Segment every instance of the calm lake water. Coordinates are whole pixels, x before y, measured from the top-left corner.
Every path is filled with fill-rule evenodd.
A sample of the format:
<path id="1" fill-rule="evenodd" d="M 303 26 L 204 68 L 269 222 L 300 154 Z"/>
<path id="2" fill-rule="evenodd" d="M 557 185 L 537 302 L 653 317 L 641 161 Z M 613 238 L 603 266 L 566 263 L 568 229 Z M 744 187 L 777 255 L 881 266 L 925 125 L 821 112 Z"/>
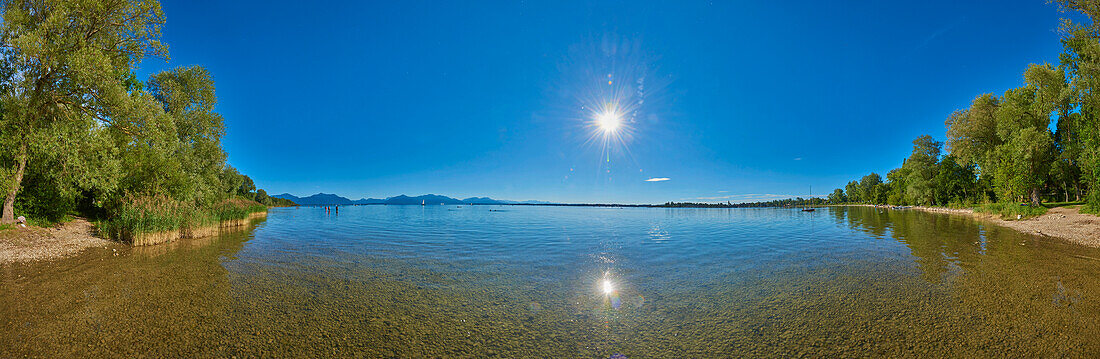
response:
<path id="1" fill-rule="evenodd" d="M 335 215 L 318 208 L 279 208 L 250 228 L 217 237 L 142 248 L 115 246 L 90 250 L 75 258 L 39 264 L 0 266 L 0 356 L 169 356 L 564 357 L 609 358 L 764 356 L 1052 356 L 1097 357 L 1100 351 L 1100 251 L 1028 235 L 959 216 L 860 207 L 819 209 L 815 214 L 786 209 L 699 209 L 454 206 L 368 206 L 343 208 Z"/>

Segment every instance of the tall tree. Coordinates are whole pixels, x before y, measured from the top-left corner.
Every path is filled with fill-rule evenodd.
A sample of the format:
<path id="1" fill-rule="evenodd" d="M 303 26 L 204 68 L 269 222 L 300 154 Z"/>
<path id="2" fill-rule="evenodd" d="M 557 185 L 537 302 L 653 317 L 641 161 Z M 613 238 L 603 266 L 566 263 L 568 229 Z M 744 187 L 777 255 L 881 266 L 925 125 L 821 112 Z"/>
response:
<path id="1" fill-rule="evenodd" d="M 846 195 L 842 189 L 836 188 L 828 197 L 828 201 L 831 203 L 842 203 L 847 202 Z"/>
<path id="2" fill-rule="evenodd" d="M 0 0 L 3 22 L 0 26 L 0 57 L 15 70 L 1 80 L 8 90 L 1 95 L 5 114 L 0 129 L 0 157 L 6 169 L 0 173 L 4 199 L 0 221 L 10 223 L 13 219 L 14 203 L 20 190 L 29 161 L 48 149 L 54 138 L 47 134 L 51 132 L 71 133 L 92 130 L 106 125 L 131 134 L 145 129 L 129 126 L 135 117 L 149 116 L 148 98 L 133 95 L 136 90 L 132 68 L 147 55 L 166 56 L 166 47 L 158 40 L 164 17 L 158 2 L 147 0 L 38 0 L 34 1 Z"/>
<path id="3" fill-rule="evenodd" d="M 1100 18 L 1100 3 L 1094 0 L 1058 0 L 1064 8 L 1084 14 L 1089 20 L 1081 23 L 1065 18 L 1061 27 L 1063 50 L 1061 61 L 1068 77 L 1076 112 L 1066 116 L 1066 120 L 1059 119 L 1057 136 L 1062 150 L 1068 152 L 1080 169 L 1081 182 L 1088 194 L 1088 206 L 1100 209 L 1100 40 L 1100 26 L 1097 22 Z"/>
<path id="4" fill-rule="evenodd" d="M 991 94 L 983 94 L 974 99 L 968 109 L 957 111 L 950 115 L 946 122 L 947 129 L 947 147 L 949 152 L 955 156 L 963 165 L 976 165 L 981 176 L 986 177 L 992 175 L 993 159 L 993 150 L 1003 142 L 997 133 L 997 120 L 996 116 L 999 100 Z"/>
<path id="5" fill-rule="evenodd" d="M 913 151 L 902 166 L 907 169 L 907 189 L 905 195 L 913 204 L 930 205 L 936 204 L 936 191 L 933 180 L 937 173 L 942 144 L 928 135 L 922 135 L 913 141 Z"/>
<path id="6" fill-rule="evenodd" d="M 860 193 L 862 193 L 864 201 L 875 204 L 880 204 L 885 202 L 886 196 L 881 176 L 875 173 L 871 173 L 861 178 L 859 185 Z"/>
<path id="7" fill-rule="evenodd" d="M 148 82 L 149 92 L 162 108 L 164 113 L 156 127 L 159 131 L 146 131 L 133 135 L 117 132 L 118 147 L 126 149 L 123 159 L 129 172 L 125 178 L 124 189 L 128 192 L 165 194 L 174 199 L 202 203 L 210 203 L 224 197 L 226 192 L 219 187 L 221 173 L 225 165 L 225 154 L 221 147 L 220 140 L 224 133 L 223 118 L 213 110 L 216 103 L 213 80 L 205 69 L 197 66 L 175 69 L 153 75 Z"/>
<path id="8" fill-rule="evenodd" d="M 848 200 L 855 202 L 863 202 L 864 200 L 862 192 L 858 182 L 854 181 L 850 181 L 845 187 L 845 191 L 847 195 Z"/>

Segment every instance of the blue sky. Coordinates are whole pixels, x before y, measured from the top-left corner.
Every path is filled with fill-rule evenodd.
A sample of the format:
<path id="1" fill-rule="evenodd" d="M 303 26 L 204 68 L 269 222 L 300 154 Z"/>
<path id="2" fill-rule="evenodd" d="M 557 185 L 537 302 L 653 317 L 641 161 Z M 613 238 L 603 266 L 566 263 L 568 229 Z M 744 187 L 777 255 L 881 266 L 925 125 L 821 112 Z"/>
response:
<path id="1" fill-rule="evenodd" d="M 230 163 L 271 193 L 334 193 L 352 198 L 426 194 L 576 202 L 659 203 L 667 201 L 746 201 L 826 192 L 874 170 L 884 174 L 910 153 L 912 139 L 926 133 L 943 140 L 945 117 L 980 93 L 998 93 L 1021 84 L 1021 74 L 1029 63 L 1057 62 L 1059 9 L 1045 1 L 905 2 L 862 1 L 716 2 L 707 1 L 505 2 L 217 1 L 163 0 L 170 61 L 148 60 L 142 65 L 145 74 L 176 66 L 203 65 L 212 71 L 228 132 L 223 141 Z M 592 125 L 592 104 L 613 96 L 636 105 L 625 119 L 627 128 L 605 149 Z"/>

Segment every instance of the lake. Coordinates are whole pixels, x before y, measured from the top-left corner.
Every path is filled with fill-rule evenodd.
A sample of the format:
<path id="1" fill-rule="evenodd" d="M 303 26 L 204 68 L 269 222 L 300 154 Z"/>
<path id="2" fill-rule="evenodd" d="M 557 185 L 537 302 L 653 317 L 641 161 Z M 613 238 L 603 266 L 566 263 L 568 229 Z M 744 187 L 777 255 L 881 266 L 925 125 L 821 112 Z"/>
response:
<path id="1" fill-rule="evenodd" d="M 610 358 L 762 356 L 1052 356 L 1097 357 L 1100 351 L 1100 250 L 1021 233 L 963 216 L 857 207 L 824 208 L 810 214 L 793 209 L 694 209 L 513 206 L 359 206 L 328 214 L 321 208 L 272 208 L 267 218 L 244 229 L 215 237 L 148 247 L 114 246 L 89 250 L 76 257 L 51 262 L 0 266 L 0 356 L 162 356 L 571 357 Z"/>

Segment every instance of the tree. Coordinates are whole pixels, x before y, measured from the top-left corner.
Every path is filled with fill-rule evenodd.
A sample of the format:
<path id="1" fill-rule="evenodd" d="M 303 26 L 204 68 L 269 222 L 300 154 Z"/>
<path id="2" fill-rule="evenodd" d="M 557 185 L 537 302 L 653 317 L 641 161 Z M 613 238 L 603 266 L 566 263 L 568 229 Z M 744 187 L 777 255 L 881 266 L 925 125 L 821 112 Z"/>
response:
<path id="1" fill-rule="evenodd" d="M 968 109 L 957 111 L 951 114 L 946 121 L 947 131 L 947 147 L 949 152 L 955 156 L 962 165 L 976 165 L 981 176 L 987 176 L 993 165 L 992 155 L 995 148 L 1002 143 L 1001 139 L 997 134 L 997 121 L 996 114 L 999 103 L 998 99 L 991 94 L 983 94 L 974 99 Z"/>
<path id="2" fill-rule="evenodd" d="M 225 192 L 218 187 L 219 177 L 225 165 L 226 156 L 221 147 L 220 140 L 224 133 L 224 119 L 213 110 L 216 104 L 214 84 L 208 72 L 202 67 L 195 66 L 162 72 L 152 76 L 148 82 L 149 93 L 163 111 L 155 127 L 157 131 L 145 131 L 132 135 L 120 132 L 116 133 L 119 147 L 127 149 L 124 159 L 128 172 L 125 188 L 129 192 L 165 194 L 174 199 L 199 203 L 211 203 L 225 197 Z"/>
<path id="3" fill-rule="evenodd" d="M 889 185 L 887 193 L 887 203 L 894 205 L 906 205 L 909 203 L 906 198 L 906 193 L 908 190 L 908 185 L 905 180 L 908 176 L 908 171 L 903 165 L 901 168 L 893 169 L 887 173 L 887 182 Z"/>
<path id="4" fill-rule="evenodd" d="M 933 180 L 937 173 L 942 143 L 934 140 L 930 135 L 922 135 L 913 141 L 913 151 L 902 167 L 907 168 L 907 188 L 905 195 L 911 202 L 922 205 L 936 205 L 936 191 Z"/>
<path id="5" fill-rule="evenodd" d="M 256 188 L 252 179 L 248 175 L 243 175 L 241 184 L 237 190 L 237 194 L 246 198 L 251 199 L 255 198 L 255 192 Z"/>
<path id="6" fill-rule="evenodd" d="M 942 158 L 940 162 L 935 176 L 932 181 L 933 187 L 935 190 L 935 202 L 939 204 L 947 204 L 954 201 L 962 203 L 973 202 L 980 200 L 973 166 L 964 166 L 959 164 L 953 155 L 947 155 Z"/>
<path id="7" fill-rule="evenodd" d="M 265 190 L 261 189 L 256 190 L 256 195 L 254 200 L 262 204 L 268 205 L 271 204 L 271 197 L 269 197 Z"/>
<path id="8" fill-rule="evenodd" d="M 833 191 L 828 197 L 828 201 L 831 203 L 843 203 L 848 201 L 843 190 L 838 188 Z"/>
<path id="9" fill-rule="evenodd" d="M 1049 130 L 1044 129 L 1026 128 L 1012 135 L 1006 143 L 998 147 L 998 171 L 995 177 L 995 185 L 999 196 L 1004 199 L 1011 199 L 1028 197 L 1032 205 L 1038 206 L 1042 203 L 1039 193 L 1054 157 L 1054 142 Z"/>
<path id="10" fill-rule="evenodd" d="M 875 173 L 871 173 L 861 178 L 859 185 L 859 191 L 863 197 L 863 201 L 875 204 L 885 203 L 886 197 L 886 193 L 881 176 Z"/>
<path id="11" fill-rule="evenodd" d="M 157 1 L 70 1 L 56 0 L 24 1 L 4 0 L 0 2 L 3 13 L 3 22 L 0 26 L 0 55 L 5 63 L 14 70 L 1 79 L 7 91 L 0 95 L 4 111 L 3 121 L 0 125 L 0 159 L 5 169 L 0 174 L 4 198 L 0 222 L 9 223 L 13 221 L 14 204 L 23 182 L 29 162 L 49 151 L 55 138 L 49 134 L 91 132 L 97 128 L 109 126 L 123 132 L 136 132 L 141 129 L 127 126 L 128 121 L 149 114 L 148 102 L 136 95 L 132 67 L 147 55 L 166 56 L 166 47 L 159 42 L 160 28 L 165 19 Z"/>
<path id="12" fill-rule="evenodd" d="M 854 181 L 850 181 L 845 187 L 845 191 L 847 194 L 847 200 L 854 202 L 862 202 L 863 200 L 862 192 L 858 183 Z"/>
<path id="13" fill-rule="evenodd" d="M 1062 66 L 1067 75 L 1074 108 L 1077 112 L 1059 118 L 1057 136 L 1059 144 L 1063 151 L 1067 151 L 1074 164 L 1080 168 L 1080 183 L 1088 195 L 1088 206 L 1094 209 L 1100 208 L 1100 151 L 1100 92 L 1100 40 L 1100 26 L 1097 22 L 1100 18 L 1100 5 L 1094 1 L 1058 0 L 1064 8 L 1082 13 L 1090 20 L 1086 22 L 1075 22 L 1069 19 L 1064 19 L 1061 28 L 1063 34 L 1062 41 L 1064 50 L 1060 58 Z"/>

